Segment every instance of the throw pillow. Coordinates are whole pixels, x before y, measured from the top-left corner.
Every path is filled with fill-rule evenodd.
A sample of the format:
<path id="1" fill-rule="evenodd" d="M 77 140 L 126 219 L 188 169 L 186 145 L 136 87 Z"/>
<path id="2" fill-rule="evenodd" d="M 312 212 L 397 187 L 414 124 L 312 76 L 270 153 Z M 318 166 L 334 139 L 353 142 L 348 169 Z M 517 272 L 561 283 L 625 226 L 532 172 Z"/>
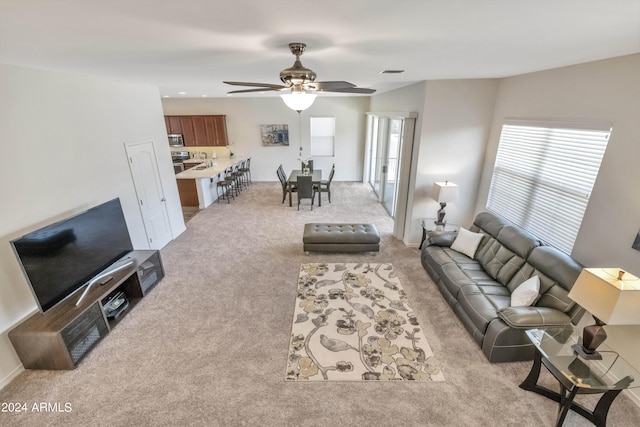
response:
<path id="1" fill-rule="evenodd" d="M 466 255 L 471 258 L 473 258 L 482 239 L 483 235 L 482 233 L 475 233 L 470 231 L 463 228 L 458 229 L 458 235 L 451 245 L 451 249 L 455 250 Z"/>
<path id="2" fill-rule="evenodd" d="M 515 289 L 511 295 L 511 307 L 526 307 L 531 305 L 538 297 L 540 285 L 539 278 L 537 275 L 533 276 L 521 284 Z"/>

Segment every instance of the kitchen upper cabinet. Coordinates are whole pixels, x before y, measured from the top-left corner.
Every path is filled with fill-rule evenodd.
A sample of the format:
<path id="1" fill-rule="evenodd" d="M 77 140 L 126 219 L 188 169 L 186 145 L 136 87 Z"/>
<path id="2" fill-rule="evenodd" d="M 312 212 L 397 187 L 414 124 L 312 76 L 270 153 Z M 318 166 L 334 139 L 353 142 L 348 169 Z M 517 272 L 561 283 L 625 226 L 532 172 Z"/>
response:
<path id="1" fill-rule="evenodd" d="M 215 121 L 214 116 L 205 116 L 204 119 L 204 124 L 209 140 L 210 141 L 212 145 L 216 145 L 217 139 L 215 125 Z"/>
<path id="2" fill-rule="evenodd" d="M 215 141 L 213 145 L 218 146 L 228 146 L 228 140 L 226 122 L 226 115 L 218 115 L 216 116 L 211 116 L 213 120 L 214 124 L 215 132 L 216 136 Z"/>
<path id="3" fill-rule="evenodd" d="M 176 133 L 183 133 L 185 146 L 224 146 L 228 145 L 228 140 L 226 124 L 226 115 L 199 115 L 197 116 L 165 116 L 165 120 L 168 133 L 174 133 L 170 131 L 170 118 L 175 118 L 177 123 L 180 127 L 181 131 Z"/>
<path id="4" fill-rule="evenodd" d="M 183 134 L 182 130 L 181 119 L 179 116 L 165 116 L 165 122 L 168 135 L 169 134 Z"/>
<path id="5" fill-rule="evenodd" d="M 194 130 L 191 116 L 180 116 L 180 120 L 182 128 L 182 132 L 185 146 L 196 146 L 196 139 Z"/>
<path id="6" fill-rule="evenodd" d="M 208 146 L 212 145 L 210 142 L 210 137 L 207 133 L 207 129 L 205 123 L 205 116 L 192 116 L 192 121 L 195 137 L 195 146 Z"/>

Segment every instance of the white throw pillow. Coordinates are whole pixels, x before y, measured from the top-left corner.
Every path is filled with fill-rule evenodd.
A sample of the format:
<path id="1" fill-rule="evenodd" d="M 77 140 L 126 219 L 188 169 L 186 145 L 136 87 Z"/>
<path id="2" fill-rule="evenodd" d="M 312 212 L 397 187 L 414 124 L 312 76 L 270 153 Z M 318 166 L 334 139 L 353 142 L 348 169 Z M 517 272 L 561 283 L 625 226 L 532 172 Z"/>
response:
<path id="1" fill-rule="evenodd" d="M 482 233 L 475 233 L 470 231 L 463 228 L 459 228 L 457 237 L 451 245 L 451 249 L 457 251 L 466 255 L 471 258 L 473 258 L 482 239 L 483 235 Z"/>
<path id="2" fill-rule="evenodd" d="M 515 289 L 511 295 L 511 306 L 516 307 L 520 306 L 525 307 L 530 306 L 537 299 L 539 292 L 540 284 L 538 275 L 533 276 L 521 284 Z"/>

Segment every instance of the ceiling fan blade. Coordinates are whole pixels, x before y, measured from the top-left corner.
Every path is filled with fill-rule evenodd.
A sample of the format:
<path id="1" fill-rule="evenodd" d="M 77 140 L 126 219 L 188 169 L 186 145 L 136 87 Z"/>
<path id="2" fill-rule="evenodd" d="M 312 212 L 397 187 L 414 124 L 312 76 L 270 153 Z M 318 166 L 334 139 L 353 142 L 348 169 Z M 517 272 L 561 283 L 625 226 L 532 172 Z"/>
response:
<path id="1" fill-rule="evenodd" d="M 275 89 L 277 90 L 287 88 L 288 86 L 279 85 L 275 84 L 262 83 L 246 82 L 237 82 L 223 81 L 223 83 L 231 85 L 243 86 L 258 87 L 262 87 Z"/>
<path id="2" fill-rule="evenodd" d="M 377 91 L 374 89 L 353 87 L 353 88 L 328 89 L 322 90 L 325 92 L 351 93 L 367 94 L 371 94 Z"/>
<path id="3" fill-rule="evenodd" d="M 275 91 L 279 91 L 288 88 L 283 86 L 281 87 L 265 87 L 253 89 L 236 90 L 227 92 L 228 94 L 241 93 L 258 92 Z"/>
<path id="4" fill-rule="evenodd" d="M 357 87 L 353 84 L 345 81 L 325 81 L 323 82 L 314 82 L 305 84 L 305 88 L 306 87 L 313 90 L 324 91 L 335 89 L 341 89 L 352 88 Z"/>

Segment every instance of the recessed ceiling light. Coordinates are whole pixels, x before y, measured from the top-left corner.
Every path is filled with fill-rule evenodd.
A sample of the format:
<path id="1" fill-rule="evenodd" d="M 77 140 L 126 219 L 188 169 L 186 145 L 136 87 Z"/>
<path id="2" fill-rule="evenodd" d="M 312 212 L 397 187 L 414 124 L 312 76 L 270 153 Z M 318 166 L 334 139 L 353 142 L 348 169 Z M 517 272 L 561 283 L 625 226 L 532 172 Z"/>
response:
<path id="1" fill-rule="evenodd" d="M 202 95 L 200 96 L 202 97 L 206 97 L 209 95 L 204 94 Z"/>
<path id="2" fill-rule="evenodd" d="M 180 94 L 178 95 L 184 95 L 187 93 L 183 91 L 182 91 L 178 93 Z"/>
<path id="3" fill-rule="evenodd" d="M 169 98 L 169 95 L 163 95 L 163 98 Z"/>
<path id="4" fill-rule="evenodd" d="M 390 69 L 386 69 L 381 71 L 380 70 L 380 74 L 398 74 L 403 73 L 406 71 L 404 70 L 398 70 Z"/>

